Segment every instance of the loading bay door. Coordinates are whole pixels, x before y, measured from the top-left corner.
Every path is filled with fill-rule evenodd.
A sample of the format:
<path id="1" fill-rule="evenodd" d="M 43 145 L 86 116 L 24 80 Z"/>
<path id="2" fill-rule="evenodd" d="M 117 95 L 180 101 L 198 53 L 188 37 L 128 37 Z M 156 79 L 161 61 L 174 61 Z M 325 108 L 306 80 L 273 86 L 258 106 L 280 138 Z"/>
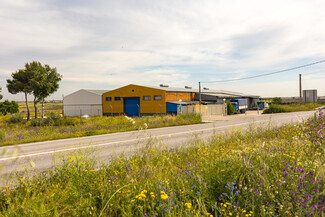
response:
<path id="1" fill-rule="evenodd" d="M 124 98 L 124 111 L 127 115 L 131 117 L 138 116 L 139 116 L 140 106 L 140 98 L 138 97 L 136 98 Z"/>

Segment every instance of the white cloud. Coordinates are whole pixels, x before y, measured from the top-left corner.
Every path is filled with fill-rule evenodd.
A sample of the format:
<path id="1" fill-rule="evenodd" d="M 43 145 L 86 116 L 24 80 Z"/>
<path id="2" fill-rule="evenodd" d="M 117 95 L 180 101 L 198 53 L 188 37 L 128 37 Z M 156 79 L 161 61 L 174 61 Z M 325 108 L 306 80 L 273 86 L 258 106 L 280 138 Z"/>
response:
<path id="1" fill-rule="evenodd" d="M 268 2 L 256 0 L 242 1 L 238 0 L 202 1 L 108 1 L 104 0 L 88 1 L 37 1 L 25 0 L 13 1 L 5 0 L 0 2 L 0 26 L 1 30 L 0 41 L 0 76 L 9 76 L 11 72 L 23 67 L 25 62 L 35 60 L 55 66 L 64 78 L 58 95 L 67 94 L 71 87 L 78 88 L 99 88 L 110 89 L 130 83 L 147 84 L 168 83 L 173 86 L 196 85 L 199 79 L 214 80 L 237 78 L 275 71 L 320 60 L 325 57 L 325 52 L 321 45 L 325 43 L 325 32 L 323 25 L 325 18 L 323 11 L 325 2 L 320 0 L 277 0 Z M 264 84 L 252 81 L 243 81 L 236 84 L 228 83 L 222 84 L 223 88 L 243 92 L 257 93 L 261 95 L 288 95 L 296 93 L 296 75 L 278 74 L 283 79 L 279 81 L 274 77 L 266 77 L 270 89 L 262 88 Z M 310 85 L 320 90 L 319 93 L 325 95 L 323 88 L 324 76 L 317 79 L 309 79 Z M 302 72 L 312 72 L 315 68 L 309 67 Z M 220 84 L 213 85 L 218 89 Z M 6 84 L 1 82 L 1 87 Z"/>

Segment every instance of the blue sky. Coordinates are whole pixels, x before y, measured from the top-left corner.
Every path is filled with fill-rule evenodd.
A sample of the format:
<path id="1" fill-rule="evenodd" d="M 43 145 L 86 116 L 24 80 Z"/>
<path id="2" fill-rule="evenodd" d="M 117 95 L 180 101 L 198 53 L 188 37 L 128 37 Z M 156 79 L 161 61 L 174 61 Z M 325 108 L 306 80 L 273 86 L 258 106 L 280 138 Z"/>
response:
<path id="1" fill-rule="evenodd" d="M 325 51 L 323 47 L 325 40 L 324 24 L 325 20 L 325 2 L 321 0 L 276 0 L 272 1 L 246 0 L 177 1 L 171 0 L 159 1 L 151 0 L 145 1 L 123 0 L 116 1 L 102 0 L 84 1 L 68 0 L 32 0 L 1 0 L 0 5 L 0 84 L 4 98 L 22 100 L 24 94 L 10 95 L 6 89 L 6 79 L 10 78 L 11 73 L 23 67 L 25 63 L 35 60 L 56 68 L 63 78 L 58 92 L 49 97 L 49 99 L 62 99 L 62 95 L 66 95 L 81 88 L 98 89 L 113 89 L 130 83 L 154 86 L 164 83 L 176 87 L 190 86 L 198 87 L 198 81 L 214 81 L 252 76 L 298 66 L 325 59 Z M 201 85 L 214 89 L 232 90 L 266 97 L 271 96 L 298 96 L 298 74 L 302 73 L 303 89 L 318 89 L 318 95 L 325 95 L 325 63 L 301 69 L 256 79 L 222 83 L 205 83 Z"/>

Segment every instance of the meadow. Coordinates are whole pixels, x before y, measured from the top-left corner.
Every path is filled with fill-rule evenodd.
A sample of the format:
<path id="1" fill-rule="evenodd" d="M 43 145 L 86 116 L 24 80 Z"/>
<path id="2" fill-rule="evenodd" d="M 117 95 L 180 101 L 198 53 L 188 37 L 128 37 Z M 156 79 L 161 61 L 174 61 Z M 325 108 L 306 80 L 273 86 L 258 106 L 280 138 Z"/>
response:
<path id="1" fill-rule="evenodd" d="M 280 127 L 269 126 L 263 129 L 253 125 L 247 130 L 235 129 L 227 133 L 213 136 L 205 141 L 197 135 L 182 146 L 174 149 L 169 149 L 153 138 L 147 142 L 147 146 L 137 153 L 127 156 L 122 154 L 113 158 L 109 164 L 99 164 L 94 149 L 74 151 L 66 156 L 57 156 L 54 170 L 41 172 L 35 176 L 25 175 L 21 173 L 17 174 L 15 185 L 2 188 L 0 195 L 0 211 L 2 216 L 156 216 L 301 216 L 325 216 L 325 194 L 324 190 L 325 162 L 324 154 L 325 118 L 324 112 L 304 123 L 291 124 Z"/>
<path id="2" fill-rule="evenodd" d="M 170 115 L 158 116 L 149 116 L 130 118 L 125 116 L 107 117 L 91 117 L 87 118 L 73 117 L 62 117 L 58 114 L 50 112 L 52 113 L 47 113 L 47 118 L 43 119 L 31 119 L 30 121 L 26 122 L 20 114 L 16 114 L 4 116 L 0 116 L 0 146 L 23 143 L 67 138 L 89 136 L 108 133 L 130 131 L 135 130 L 139 130 L 147 128 L 152 128 L 172 126 L 201 123 L 201 117 L 195 114 L 191 114 L 175 116 Z"/>
<path id="3" fill-rule="evenodd" d="M 324 103 L 305 103 L 301 104 L 297 103 L 293 103 L 289 104 L 271 104 L 269 108 L 265 109 L 263 112 L 263 114 L 277 113 L 290 112 L 309 111 L 314 110 L 314 109 L 325 105 Z"/>

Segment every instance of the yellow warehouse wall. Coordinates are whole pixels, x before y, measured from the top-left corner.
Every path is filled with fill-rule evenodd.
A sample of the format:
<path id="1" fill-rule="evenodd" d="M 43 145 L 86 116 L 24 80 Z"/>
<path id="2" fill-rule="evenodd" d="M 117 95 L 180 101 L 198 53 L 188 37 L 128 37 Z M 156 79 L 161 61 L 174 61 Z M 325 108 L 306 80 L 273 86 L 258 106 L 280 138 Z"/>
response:
<path id="1" fill-rule="evenodd" d="M 166 95 L 166 101 L 168 102 L 173 101 L 177 101 L 181 100 L 184 101 L 194 101 L 195 97 L 195 93 L 185 92 L 167 92 Z"/>
<path id="2" fill-rule="evenodd" d="M 144 114 L 161 113 L 166 113 L 166 91 L 158 89 L 146 87 L 131 84 L 108 92 L 107 92 L 102 95 L 103 105 L 103 114 L 120 113 L 124 113 L 124 98 L 131 97 L 140 97 L 140 113 Z M 163 99 L 159 100 L 154 100 L 154 95 L 161 95 Z M 148 101 L 143 100 L 143 96 L 150 96 L 152 100 Z M 114 98 L 117 97 L 121 97 L 121 101 L 115 101 Z M 113 101 L 106 101 L 106 97 L 111 97 Z"/>

